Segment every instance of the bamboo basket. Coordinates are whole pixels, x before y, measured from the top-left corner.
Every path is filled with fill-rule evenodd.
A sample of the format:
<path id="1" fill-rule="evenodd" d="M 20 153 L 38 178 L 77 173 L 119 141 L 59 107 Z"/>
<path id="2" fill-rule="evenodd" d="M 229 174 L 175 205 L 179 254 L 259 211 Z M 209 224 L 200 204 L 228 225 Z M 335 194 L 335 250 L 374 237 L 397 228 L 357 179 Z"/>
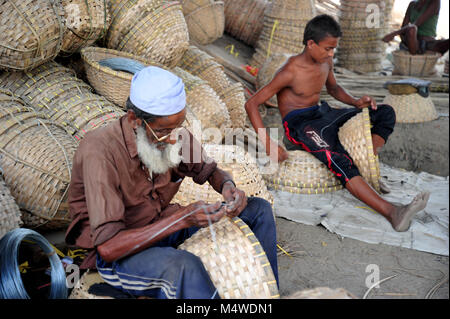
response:
<path id="1" fill-rule="evenodd" d="M 179 2 L 181 2 L 183 10 L 184 15 L 187 15 L 199 8 L 209 5 L 215 1 L 213 0 L 182 0 Z"/>
<path id="2" fill-rule="evenodd" d="M 232 175 L 233 179 L 237 187 L 245 192 L 246 196 L 260 197 L 266 200 L 273 206 L 273 198 L 271 194 L 267 189 L 266 185 L 259 171 L 255 161 L 252 157 L 239 146 L 229 145 L 204 144 L 203 147 L 207 154 L 217 162 L 218 167 Z M 215 191 L 208 183 L 201 185 L 195 184 L 191 178 L 186 178 L 182 183 L 177 193 L 174 197 L 172 201 L 181 205 L 186 206 L 194 202 L 202 200 L 207 203 L 214 203 L 223 200 L 223 196 Z"/>
<path id="3" fill-rule="evenodd" d="M 11 0 L 3 0 L 1 4 L 0 17 L 0 69 L 9 70 L 28 70 L 55 58 L 60 51 L 62 43 L 62 38 L 65 30 L 62 7 L 58 1 L 46 0 L 23 0 L 19 1 Z"/>
<path id="4" fill-rule="evenodd" d="M 65 22 L 66 30 L 63 36 L 61 51 L 61 55 L 70 55 L 85 47 L 92 45 L 95 41 L 101 38 L 105 35 L 110 23 L 110 17 L 106 0 L 61 0 L 65 15 Z"/>
<path id="5" fill-rule="evenodd" d="M 225 26 L 225 32 L 251 46 L 254 47 L 262 31 L 264 23 L 264 12 L 268 2 L 267 0 L 224 0 Z"/>
<path id="6" fill-rule="evenodd" d="M 404 94 L 398 95 L 389 93 L 382 102 L 385 104 L 391 105 L 395 111 L 396 115 L 396 123 L 418 123 L 432 121 L 438 118 L 438 114 L 434 105 L 433 101 L 430 96 L 425 98 L 421 96 L 417 93 L 408 94 Z"/>
<path id="7" fill-rule="evenodd" d="M 401 75 L 414 76 L 429 76 L 433 74 L 436 63 L 440 57 L 440 53 L 428 51 L 424 54 L 420 55 L 412 55 L 408 52 L 403 50 L 397 50 L 393 52 L 392 51 L 394 68 L 393 74 Z"/>
<path id="8" fill-rule="evenodd" d="M 189 32 L 190 39 L 202 45 L 210 44 L 222 36 L 224 31 L 225 26 L 224 3 L 220 1 L 216 1 L 198 8 L 188 14 L 184 13 L 186 22 Z"/>
<path id="9" fill-rule="evenodd" d="M 220 297 L 224 299 L 249 298 L 254 299 L 258 298 L 273 299 L 277 299 L 280 297 L 274 275 L 269 262 L 263 249 L 258 240 L 251 231 L 249 227 L 240 219 L 236 217 L 232 219 L 225 217 L 212 225 L 215 233 L 215 241 L 214 241 L 209 228 L 202 228 L 178 247 L 178 249 L 183 249 L 199 257 L 207 270 L 213 283 L 218 290 Z"/>
<path id="10" fill-rule="evenodd" d="M 151 60 L 162 64 L 170 68 L 175 67 L 189 46 L 189 32 L 183 15 L 182 8 L 179 2 L 172 2 L 168 3 L 160 1 L 155 2 L 160 5 L 155 7 L 155 3 L 150 0 L 141 0 L 143 4 L 141 8 L 136 14 L 130 15 L 127 19 L 129 30 L 120 30 L 110 33 L 109 40 L 107 43 L 108 48 L 127 52 L 150 59 Z M 113 27 L 117 28 L 117 21 Z M 113 42 L 111 39 L 117 39 Z"/>
<path id="11" fill-rule="evenodd" d="M 176 75 L 180 77 L 184 82 L 186 93 L 186 102 L 190 107 L 192 111 L 201 123 L 204 129 L 217 128 L 219 129 L 222 136 L 225 136 L 226 129 L 231 126 L 231 120 L 226 106 L 214 90 L 204 81 L 198 77 L 194 76 L 180 68 L 176 67 L 171 71 Z M 221 140 L 213 142 L 211 143 L 220 143 Z M 203 141 L 208 142 L 209 140 Z"/>
<path id="12" fill-rule="evenodd" d="M 1 174 L 0 175 L 0 239 L 7 233 L 15 228 L 19 228 L 22 224 L 21 218 L 20 209 L 15 200 L 11 194 L 9 189 L 5 183 Z"/>
<path id="13" fill-rule="evenodd" d="M 349 119 L 339 130 L 338 136 L 341 143 L 347 151 L 360 171 L 362 177 L 378 192 L 380 192 L 379 179 L 380 179 L 379 162 L 378 156 L 374 156 L 371 132 L 371 126 L 368 108 L 364 108 L 361 112 Z"/>
<path id="14" fill-rule="evenodd" d="M 220 92 L 218 92 L 221 99 L 225 104 L 227 108 L 230 117 L 231 123 L 231 128 L 244 128 L 246 121 L 247 116 L 246 111 L 244 106 L 246 101 L 244 93 L 242 84 L 239 82 L 235 82 L 237 83 L 232 84 L 227 88 Z"/>
<path id="15" fill-rule="evenodd" d="M 39 111 L 54 122 L 63 126 L 67 132 L 79 140 L 84 137 L 87 132 L 100 126 L 101 121 L 105 124 L 116 119 L 124 114 L 122 110 L 101 96 L 92 93 L 92 88 L 82 81 L 73 76 L 71 71 L 62 67 L 54 62 L 50 62 L 34 69 L 26 73 L 16 74 L 12 74 L 5 73 L 0 76 L 0 83 L 3 87 L 7 87 L 15 94 L 21 97 L 35 109 Z"/>
<path id="16" fill-rule="evenodd" d="M 163 67 L 160 63 L 153 63 L 148 59 L 136 56 L 129 53 L 105 48 L 91 47 L 82 49 L 81 56 L 84 62 L 88 81 L 97 92 L 115 104 L 123 108 L 126 108 L 126 102 L 129 96 L 131 81 L 133 75 L 127 72 L 113 70 L 108 67 L 99 65 L 99 61 L 110 58 L 120 57 L 132 59 L 141 63 L 146 66 L 151 65 Z"/>
<path id="17" fill-rule="evenodd" d="M 24 226 L 29 228 L 58 229 L 67 227 L 71 220 L 68 213 L 67 198 L 67 193 L 71 175 L 72 160 L 77 144 L 73 138 L 69 136 L 61 126 L 51 122 L 28 106 L 22 100 L 3 90 L 0 94 L 0 150 L 1 154 L 0 165 L 3 170 L 5 181 L 21 209 L 25 210 L 34 216 L 24 220 Z"/>
<path id="18" fill-rule="evenodd" d="M 193 75 L 198 77 L 207 82 L 216 93 L 220 93 L 231 85 L 230 81 L 224 71 L 224 67 L 220 64 L 210 55 L 194 46 L 191 45 L 185 53 L 177 66 Z"/>

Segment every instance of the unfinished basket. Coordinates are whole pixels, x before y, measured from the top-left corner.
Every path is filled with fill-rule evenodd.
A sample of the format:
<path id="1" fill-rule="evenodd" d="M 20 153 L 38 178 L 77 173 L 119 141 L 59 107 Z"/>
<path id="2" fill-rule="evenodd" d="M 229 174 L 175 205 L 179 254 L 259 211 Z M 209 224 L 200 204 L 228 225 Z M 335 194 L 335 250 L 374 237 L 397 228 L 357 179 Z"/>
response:
<path id="1" fill-rule="evenodd" d="M 11 74 L 5 73 L 0 76 L 0 83 L 3 87 L 7 87 L 14 93 L 22 98 L 34 108 L 56 123 L 61 124 L 69 134 L 74 135 L 77 139 L 81 139 L 87 132 L 99 126 L 99 121 L 111 122 L 125 113 L 122 110 L 101 96 L 92 93 L 92 88 L 88 85 L 74 76 L 70 70 L 66 69 L 54 62 L 50 62 L 34 69 L 28 72 L 19 74 Z"/>
<path id="2" fill-rule="evenodd" d="M 65 28 L 62 17 L 63 13 L 59 2 L 50 0 L 24 0 L 20 1 L 12 0 L 2 0 L 0 3 L 0 69 L 23 70 L 31 69 L 56 57 L 60 51 L 62 42 L 62 38 Z"/>
<path id="3" fill-rule="evenodd" d="M 274 54 L 268 59 L 263 64 L 258 72 L 255 85 L 257 90 L 261 89 L 263 87 L 268 84 L 272 80 L 276 73 L 285 63 L 291 55 L 284 53 L 280 53 L 278 54 Z M 268 105 L 278 107 L 276 96 L 273 96 L 269 101 Z"/>
<path id="4" fill-rule="evenodd" d="M 107 41 L 108 48 L 127 52 L 150 59 L 151 60 L 162 64 L 170 68 L 175 67 L 189 46 L 189 32 L 183 15 L 182 8 L 179 2 L 164 2 L 157 7 L 151 0 L 141 0 L 145 3 L 136 13 L 128 17 L 127 23 L 132 27 L 124 32 L 119 29 L 115 34 L 110 35 L 110 38 L 116 38 L 118 41 Z M 155 3 L 160 3 L 160 0 Z"/>
<path id="5" fill-rule="evenodd" d="M 225 104 L 228 110 L 231 122 L 231 128 L 244 128 L 246 121 L 247 116 L 246 111 L 244 106 L 246 101 L 242 84 L 239 82 L 235 82 L 237 83 L 232 84 L 227 88 L 218 93 L 221 99 Z"/>
<path id="6" fill-rule="evenodd" d="M 0 92 L 0 165 L 3 171 L 5 181 L 19 206 L 34 215 L 34 219 L 28 221 L 24 226 L 30 228 L 40 227 L 53 229 L 67 227 L 71 220 L 68 211 L 67 202 L 67 191 L 71 176 L 72 160 L 77 144 L 75 140 L 60 126 L 49 121 L 43 116 L 28 107 L 25 103 L 8 92 Z"/>
<path id="7" fill-rule="evenodd" d="M 438 118 L 438 114 L 434 105 L 433 101 L 430 96 L 426 97 L 427 98 L 421 96 L 417 93 L 407 94 L 398 95 L 389 93 L 382 102 L 392 106 L 395 111 L 396 115 L 396 123 L 416 123 L 432 121 Z"/>
<path id="8" fill-rule="evenodd" d="M 231 219 L 225 217 L 212 225 L 214 231 L 215 239 L 211 236 L 210 228 L 202 228 L 177 248 L 185 250 L 199 257 L 207 270 L 213 283 L 218 290 L 220 297 L 224 299 L 249 298 L 254 299 L 258 298 L 271 299 L 277 299 L 280 297 L 274 275 L 269 262 L 263 249 L 258 240 L 247 225 L 242 220 L 237 217 Z"/>
<path id="9" fill-rule="evenodd" d="M 93 285 L 99 283 L 106 283 L 97 271 L 88 270 L 83 274 L 79 280 L 78 285 L 74 287 L 68 299 L 114 299 L 113 297 L 105 296 L 100 296 L 89 293 L 89 288 Z"/>
<path id="10" fill-rule="evenodd" d="M 416 76 L 429 76 L 435 72 L 435 67 L 436 63 L 440 57 L 440 53 L 436 52 L 428 51 L 424 54 L 420 54 L 412 55 L 408 52 L 403 50 L 397 50 L 393 52 L 392 51 L 394 68 L 393 74 L 401 75 Z"/>
<path id="11" fill-rule="evenodd" d="M 0 239 L 7 233 L 15 228 L 19 228 L 22 224 L 21 218 L 20 209 L 15 200 L 11 194 L 9 189 L 5 183 L 0 172 Z"/>
<path id="12" fill-rule="evenodd" d="M 374 156 L 371 132 L 371 126 L 368 108 L 364 108 L 361 112 L 349 119 L 339 130 L 338 136 L 341 143 L 347 151 L 360 171 L 362 177 L 378 192 L 380 192 L 379 179 L 380 177 L 378 156 Z"/>
<path id="13" fill-rule="evenodd" d="M 225 32 L 251 46 L 255 46 L 260 34 L 262 33 L 264 18 L 264 13 L 268 0 L 224 0 L 225 26 Z"/>
<path id="14" fill-rule="evenodd" d="M 200 7 L 185 15 L 186 22 L 189 32 L 190 39 L 200 44 L 204 45 L 209 44 L 222 37 L 225 27 L 224 4 L 220 1 L 216 1 L 204 6 Z"/>
<path id="15" fill-rule="evenodd" d="M 66 30 L 63 36 L 61 51 L 62 55 L 70 55 L 75 52 L 78 52 L 81 48 L 86 47 L 92 44 L 97 40 L 101 38 L 105 35 L 110 23 L 110 16 L 107 7 L 107 0 L 61 0 L 61 3 L 64 9 Z"/>
<path id="16" fill-rule="evenodd" d="M 264 181 L 253 158 L 239 146 L 229 145 L 204 144 L 203 147 L 207 154 L 217 162 L 218 167 L 232 175 L 237 188 L 243 190 L 247 196 L 251 196 L 263 198 L 273 205 L 273 198 L 270 192 L 268 191 Z M 201 200 L 208 203 L 214 203 L 218 201 L 223 201 L 223 196 L 215 191 L 208 183 L 201 185 L 196 184 L 189 178 L 185 178 L 180 187 L 178 193 L 174 196 L 173 201 L 181 205 L 186 206 L 194 202 Z"/>

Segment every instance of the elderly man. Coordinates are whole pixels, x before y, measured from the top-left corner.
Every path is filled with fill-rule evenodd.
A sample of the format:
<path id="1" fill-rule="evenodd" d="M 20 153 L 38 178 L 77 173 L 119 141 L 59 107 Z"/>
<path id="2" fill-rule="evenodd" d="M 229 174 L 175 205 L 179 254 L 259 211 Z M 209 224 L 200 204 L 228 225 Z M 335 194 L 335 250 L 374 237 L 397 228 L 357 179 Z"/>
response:
<path id="1" fill-rule="evenodd" d="M 231 217 L 238 216 L 248 224 L 264 248 L 278 283 L 276 251 L 276 231 L 270 204 L 261 198 L 247 198 L 242 190 L 237 189 L 229 174 L 218 168 L 216 163 L 206 155 L 201 146 L 186 129 L 180 128 L 185 118 L 185 104 L 186 100 L 183 81 L 170 72 L 156 67 L 147 67 L 135 74 L 132 80 L 127 114 L 112 124 L 88 133 L 81 142 L 74 158 L 69 194 L 70 213 L 73 220 L 66 233 L 66 243 L 91 250 L 80 268 L 96 268 L 107 283 L 134 296 L 146 296 L 154 298 L 219 298 L 217 291 L 200 259 L 187 251 L 177 250 L 177 246 L 199 229 L 217 221 L 226 215 Z M 186 207 L 170 203 L 185 177 L 191 177 L 198 185 L 207 182 L 218 192 L 222 194 L 227 205 L 196 202 Z"/>

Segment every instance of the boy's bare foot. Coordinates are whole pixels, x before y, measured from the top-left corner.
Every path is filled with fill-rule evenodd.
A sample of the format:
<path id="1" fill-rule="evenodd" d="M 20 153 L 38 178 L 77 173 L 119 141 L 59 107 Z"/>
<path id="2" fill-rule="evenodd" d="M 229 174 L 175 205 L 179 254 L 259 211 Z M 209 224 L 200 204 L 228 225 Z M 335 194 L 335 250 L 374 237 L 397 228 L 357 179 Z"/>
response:
<path id="1" fill-rule="evenodd" d="M 403 232 L 408 230 L 410 226 L 412 219 L 416 213 L 424 209 L 428 201 L 430 196 L 430 192 L 422 192 L 417 195 L 410 204 L 403 206 L 397 206 L 392 216 L 391 223 L 394 229 L 399 232 Z"/>

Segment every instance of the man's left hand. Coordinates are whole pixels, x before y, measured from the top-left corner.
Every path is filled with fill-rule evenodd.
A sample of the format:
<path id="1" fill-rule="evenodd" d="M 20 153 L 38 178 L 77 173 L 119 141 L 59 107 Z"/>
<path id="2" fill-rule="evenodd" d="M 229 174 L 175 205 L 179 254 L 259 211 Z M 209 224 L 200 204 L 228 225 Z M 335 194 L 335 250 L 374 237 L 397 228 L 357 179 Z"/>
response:
<path id="1" fill-rule="evenodd" d="M 227 204 L 226 210 L 226 214 L 230 217 L 235 217 L 239 215 L 243 211 L 247 205 L 247 198 L 244 191 L 240 190 L 241 189 L 236 188 L 232 182 L 225 182 L 222 189 L 222 194 Z"/>
<path id="2" fill-rule="evenodd" d="M 374 110 L 378 109 L 377 108 L 377 105 L 375 100 L 372 97 L 368 96 L 364 96 L 355 102 L 355 106 L 360 109 L 362 109 L 366 107 L 370 107 Z"/>

